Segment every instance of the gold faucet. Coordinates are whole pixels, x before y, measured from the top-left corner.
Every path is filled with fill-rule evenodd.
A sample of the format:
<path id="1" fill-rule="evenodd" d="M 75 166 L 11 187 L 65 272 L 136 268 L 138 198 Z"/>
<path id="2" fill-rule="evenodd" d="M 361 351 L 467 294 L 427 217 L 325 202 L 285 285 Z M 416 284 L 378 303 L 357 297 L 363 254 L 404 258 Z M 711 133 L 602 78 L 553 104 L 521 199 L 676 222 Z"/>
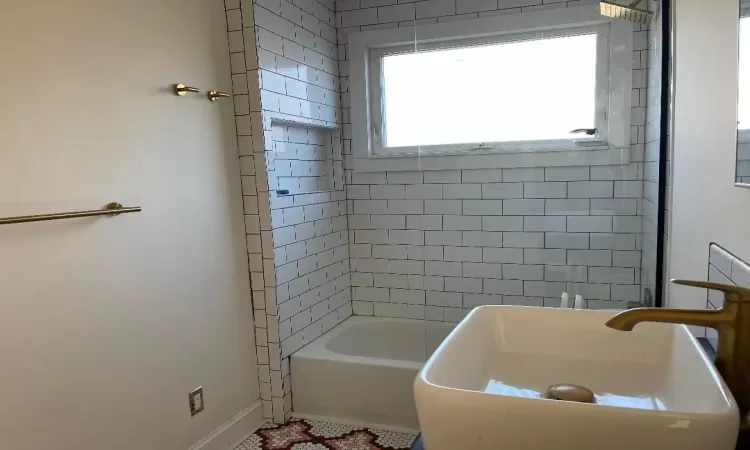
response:
<path id="1" fill-rule="evenodd" d="M 683 280 L 671 280 L 675 284 L 723 291 L 725 298 L 723 309 L 713 311 L 643 308 L 628 310 L 615 315 L 605 324 L 611 328 L 622 331 L 631 331 L 639 322 L 654 322 L 682 324 L 715 328 L 718 332 L 718 346 L 715 364 L 738 404 L 743 424 L 747 423 L 745 419 L 750 408 L 750 289 L 737 286 L 706 282 Z"/>

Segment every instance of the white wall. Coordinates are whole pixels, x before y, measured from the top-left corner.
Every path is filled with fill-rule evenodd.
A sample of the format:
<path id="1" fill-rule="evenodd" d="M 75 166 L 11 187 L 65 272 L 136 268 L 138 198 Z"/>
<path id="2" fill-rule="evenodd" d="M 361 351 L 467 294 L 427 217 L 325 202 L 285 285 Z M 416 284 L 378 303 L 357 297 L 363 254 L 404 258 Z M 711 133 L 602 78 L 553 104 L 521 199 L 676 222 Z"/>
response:
<path id="1" fill-rule="evenodd" d="M 750 190 L 734 187 L 737 104 L 737 66 L 738 0 L 706 3 L 700 0 L 680 0 L 675 3 L 675 78 L 673 188 L 669 257 L 670 277 L 705 280 L 710 242 L 716 242 L 744 260 L 750 259 L 750 238 L 747 233 L 750 220 Z M 704 309 L 706 302 L 706 292 L 699 289 L 671 286 L 669 292 L 669 306 Z"/>
<path id="2" fill-rule="evenodd" d="M 176 97 L 168 91 L 169 84 L 181 82 L 207 89 L 231 90 L 225 21 L 221 0 L 94 2 L 79 0 L 42 0 L 34 2 L 4 2 L 0 7 L 0 90 L 0 216 L 96 208 L 110 201 L 143 206 L 143 212 L 110 218 L 0 226 L 0 448 L 11 450 L 50 448 L 78 450 L 109 449 L 185 450 L 258 399 L 250 292 L 248 282 L 237 152 L 230 102 L 211 103 L 203 96 Z M 190 418 L 187 393 L 202 384 L 207 410 Z"/>

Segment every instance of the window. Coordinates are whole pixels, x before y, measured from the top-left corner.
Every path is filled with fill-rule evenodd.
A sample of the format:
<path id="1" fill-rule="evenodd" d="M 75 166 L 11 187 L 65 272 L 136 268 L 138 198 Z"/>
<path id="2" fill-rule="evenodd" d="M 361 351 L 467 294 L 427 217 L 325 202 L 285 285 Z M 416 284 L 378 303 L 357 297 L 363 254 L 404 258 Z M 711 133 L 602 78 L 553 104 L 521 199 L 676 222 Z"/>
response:
<path id="1" fill-rule="evenodd" d="M 740 20 L 739 59 L 739 93 L 738 116 L 738 127 L 740 135 L 740 140 L 745 141 L 750 140 L 750 86 L 747 81 L 750 80 L 750 10 L 743 10 Z"/>
<path id="2" fill-rule="evenodd" d="M 373 111 L 376 138 L 382 135 L 381 147 L 385 149 L 420 146 L 453 149 L 496 148 L 507 143 L 535 143 L 539 146 L 573 144 L 573 139 L 601 139 L 602 136 L 574 136 L 570 132 L 575 129 L 606 129 L 606 89 L 597 103 L 597 44 L 605 37 L 589 29 L 578 34 L 555 37 L 519 36 L 512 40 L 465 45 L 459 41 L 446 48 L 429 49 L 405 53 L 373 53 L 372 58 L 378 58 L 372 65 L 381 80 L 381 109 Z M 377 117 L 382 121 L 378 128 Z"/>
<path id="3" fill-rule="evenodd" d="M 479 154 L 598 150 L 623 150 L 611 164 L 621 163 L 630 144 L 633 43 L 633 26 L 626 21 L 613 21 L 599 14 L 598 8 L 572 7 L 553 10 L 384 30 L 370 30 L 349 35 L 353 170 L 375 170 L 377 166 L 399 171 L 424 168 L 425 156 L 475 158 L 472 162 L 461 160 L 461 168 L 501 163 L 499 159 L 476 158 Z M 397 156 L 400 162 L 382 162 Z M 448 164 L 429 166 L 437 170 Z M 586 130 L 573 135 L 572 130 Z"/>

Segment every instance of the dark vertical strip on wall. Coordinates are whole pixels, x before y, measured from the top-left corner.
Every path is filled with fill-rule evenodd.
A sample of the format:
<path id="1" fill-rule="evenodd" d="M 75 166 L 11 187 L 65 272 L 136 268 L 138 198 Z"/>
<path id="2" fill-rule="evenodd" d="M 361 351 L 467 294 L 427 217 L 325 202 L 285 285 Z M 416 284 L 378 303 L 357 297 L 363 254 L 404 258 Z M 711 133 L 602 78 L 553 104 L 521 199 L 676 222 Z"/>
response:
<path id="1" fill-rule="evenodd" d="M 657 258 L 655 279 L 655 307 L 664 307 L 664 271 L 665 263 L 664 259 L 666 218 L 665 213 L 667 206 L 667 182 L 668 156 L 670 132 L 668 128 L 670 123 L 671 79 L 671 72 L 670 68 L 672 53 L 671 0 L 662 0 L 662 6 L 662 68 L 661 81 L 662 85 L 661 98 L 659 177 L 658 210 L 657 237 Z"/>

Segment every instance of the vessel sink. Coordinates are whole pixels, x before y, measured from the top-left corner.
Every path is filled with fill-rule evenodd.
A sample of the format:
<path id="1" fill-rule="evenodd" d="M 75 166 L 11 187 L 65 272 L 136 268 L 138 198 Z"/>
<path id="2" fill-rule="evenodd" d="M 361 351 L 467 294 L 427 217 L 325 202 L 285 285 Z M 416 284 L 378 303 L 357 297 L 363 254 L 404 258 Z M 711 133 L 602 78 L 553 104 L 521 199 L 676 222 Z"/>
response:
<path id="1" fill-rule="evenodd" d="M 734 449 L 739 427 L 739 413 L 734 399 L 715 368 L 685 326 L 642 322 L 629 333 L 606 328 L 605 323 L 616 312 L 504 306 L 485 306 L 474 309 L 442 344 L 420 372 L 415 382 L 415 394 L 420 425 L 426 450 L 531 450 L 542 449 L 569 450 L 727 450 Z M 557 384 L 574 384 L 591 390 L 596 398 L 594 404 L 546 399 L 548 387 Z"/>

